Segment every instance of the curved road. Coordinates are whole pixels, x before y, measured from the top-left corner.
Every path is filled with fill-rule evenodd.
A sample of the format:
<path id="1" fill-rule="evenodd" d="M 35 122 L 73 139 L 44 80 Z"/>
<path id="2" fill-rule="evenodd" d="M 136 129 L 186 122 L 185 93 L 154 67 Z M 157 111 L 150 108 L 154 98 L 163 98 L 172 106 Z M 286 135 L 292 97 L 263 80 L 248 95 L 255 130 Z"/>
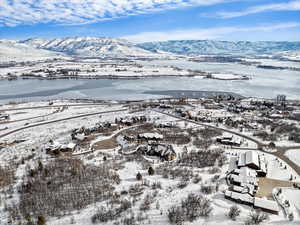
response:
<path id="1" fill-rule="evenodd" d="M 298 146 L 288 147 L 276 147 L 277 152 L 268 152 L 262 149 L 266 145 L 261 142 L 253 138 L 243 134 L 230 130 L 223 128 L 217 127 L 199 122 L 180 117 L 169 113 L 163 112 L 157 110 L 153 110 L 156 112 L 175 118 L 192 123 L 203 126 L 213 128 L 211 129 L 216 129 L 236 135 L 256 143 L 258 147 L 257 149 L 251 149 L 253 150 L 257 150 L 266 153 L 271 154 L 281 159 L 293 169 L 294 169 L 296 173 L 300 176 L 300 166 L 295 163 L 283 154 L 288 150 L 298 148 Z"/>

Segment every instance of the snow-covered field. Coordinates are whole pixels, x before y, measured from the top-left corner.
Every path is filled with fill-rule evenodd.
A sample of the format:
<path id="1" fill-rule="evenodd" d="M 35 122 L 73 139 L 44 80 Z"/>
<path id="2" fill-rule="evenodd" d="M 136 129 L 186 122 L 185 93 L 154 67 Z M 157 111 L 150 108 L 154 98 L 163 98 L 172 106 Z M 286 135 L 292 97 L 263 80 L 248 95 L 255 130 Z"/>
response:
<path id="1" fill-rule="evenodd" d="M 102 63 L 99 61 L 95 63 L 89 62 L 78 62 L 42 63 L 35 64 L 34 66 L 30 65 L 26 66 L 18 66 L 0 69 L 0 75 L 3 78 L 8 78 L 13 75 L 14 76 L 28 75 L 42 77 L 48 77 L 50 76 L 60 78 L 58 77 L 66 76 L 89 77 L 99 78 L 112 76 L 115 77 L 126 77 L 169 76 L 184 76 L 192 74 L 186 70 L 179 70 L 175 68 L 171 67 L 155 66 L 142 66 L 138 64 L 134 63 L 123 63 L 116 61 L 114 62 Z M 60 70 L 69 70 L 70 72 L 65 74 L 58 72 L 56 72 Z"/>

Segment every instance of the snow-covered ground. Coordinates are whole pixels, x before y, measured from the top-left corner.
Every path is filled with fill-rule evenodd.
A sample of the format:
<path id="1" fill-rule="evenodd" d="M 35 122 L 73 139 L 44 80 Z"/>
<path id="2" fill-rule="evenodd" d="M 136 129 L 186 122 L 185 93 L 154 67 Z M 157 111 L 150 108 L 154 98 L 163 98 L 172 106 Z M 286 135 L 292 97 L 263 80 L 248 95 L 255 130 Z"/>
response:
<path id="1" fill-rule="evenodd" d="M 293 150 L 288 150 L 285 154 L 289 159 L 298 165 L 300 165 L 300 149 L 291 149 Z"/>
<path id="2" fill-rule="evenodd" d="M 12 75 L 16 76 L 27 75 L 43 77 L 48 77 L 50 72 L 55 77 L 69 76 L 86 77 L 91 77 L 98 78 L 111 76 L 120 77 L 133 77 L 156 76 L 184 76 L 194 74 L 186 70 L 179 70 L 173 67 L 161 66 L 142 66 L 138 64 L 134 63 L 122 63 L 117 61 L 113 62 L 102 63 L 101 60 L 97 62 L 68 62 L 38 63 L 34 65 L 22 66 L 19 65 L 14 67 L 4 68 L 0 68 L 0 77 L 4 78 L 8 77 Z M 70 72 L 66 74 L 56 72 L 60 70 L 70 70 Z"/>
<path id="3" fill-rule="evenodd" d="M 227 73 L 214 73 L 210 76 L 215 79 L 226 80 L 240 80 L 244 78 L 244 77 L 239 75 Z"/>
<path id="4" fill-rule="evenodd" d="M 209 218 L 200 217 L 193 222 L 187 222 L 186 225 L 206 224 L 211 225 L 217 224 L 226 225 L 230 224 L 237 225 L 243 225 L 252 209 L 251 207 L 233 202 L 225 199 L 223 191 L 228 188 L 225 181 L 225 175 L 228 168 L 228 164 L 223 165 L 217 173 L 211 173 L 211 167 L 201 168 L 191 168 L 194 174 L 198 174 L 203 179 L 198 183 L 188 182 L 187 186 L 182 189 L 178 188 L 179 178 L 171 179 L 157 174 L 149 176 L 147 170 L 138 159 L 133 159 L 129 161 L 122 161 L 122 168 L 117 171 L 121 180 L 120 184 L 115 185 L 115 191 L 120 192 L 124 190 L 128 190 L 130 186 L 139 183 L 136 179 L 136 175 L 139 171 L 145 180 L 151 183 L 161 183 L 162 188 L 157 189 L 157 194 L 147 214 L 148 218 L 144 223 L 151 225 L 169 225 L 167 214 L 169 208 L 174 204 L 178 205 L 190 193 L 200 194 L 201 185 L 212 185 L 215 175 L 219 176 L 218 181 L 220 185 L 218 191 L 205 195 L 211 202 L 213 210 Z M 200 129 L 204 127 L 191 123 L 185 122 L 150 109 L 144 111 L 136 112 L 125 111 L 100 115 L 88 116 L 27 129 L 1 138 L 1 142 L 11 143 L 15 140 L 26 140 L 23 142 L 14 144 L 1 149 L 0 154 L 0 165 L 7 165 L 11 162 L 18 162 L 34 154 L 34 159 L 26 161 L 26 165 L 32 165 L 39 159 L 46 163 L 53 158 L 41 151 L 50 140 L 54 140 L 64 144 L 71 141 L 71 130 L 82 127 L 91 127 L 100 122 L 115 122 L 116 117 L 146 116 L 149 121 L 154 124 L 165 123 L 174 123 L 181 129 Z M 95 105 L 83 106 L 76 102 L 59 100 L 53 102 L 53 105 L 72 104 L 77 105 L 63 109 L 60 107 L 32 109 L 24 109 L 16 111 L 6 111 L 14 121 L 37 116 L 43 116 L 40 118 L 6 124 L 0 124 L 0 129 L 8 125 L 8 130 L 0 130 L 0 135 L 17 128 L 24 127 L 25 122 L 33 124 L 45 121 L 50 121 L 88 113 L 124 109 L 124 105 L 120 104 Z M 47 217 L 47 223 L 54 225 L 62 225 L 72 223 L 78 225 L 84 224 L 92 225 L 91 218 L 99 206 L 105 206 L 107 202 L 97 202 L 78 210 L 72 211 L 68 214 L 57 217 Z M 300 177 L 284 162 L 272 155 L 258 151 L 258 154 L 265 156 L 268 164 L 268 178 L 287 181 L 293 176 L 293 181 L 300 181 Z M 117 149 L 101 150 L 82 155 L 77 155 L 76 158 L 81 159 L 85 164 L 102 165 L 104 155 L 113 158 L 121 157 Z M 220 145 L 212 144 L 212 149 L 220 148 L 225 150 L 229 157 L 235 154 L 246 151 L 242 148 L 256 148 L 256 144 L 243 139 L 241 148 L 234 149 Z M 31 102 L 12 105 L 13 104 L 0 106 L 0 110 L 42 106 L 48 106 L 49 102 Z M 207 116 L 235 116 L 224 110 L 208 110 L 205 114 L 205 109 L 199 105 L 194 105 L 196 110 Z M 264 224 L 281 225 L 290 224 L 281 211 L 278 215 L 271 215 L 269 220 Z M 136 204 L 131 209 L 137 215 L 140 211 L 140 201 L 148 194 L 153 194 L 154 190 L 150 187 L 144 186 L 144 192 Z M 227 215 L 230 207 L 237 204 L 242 212 L 236 221 L 230 220 Z M 192 142 L 184 146 L 174 145 L 174 149 L 177 154 L 195 149 Z M 25 165 L 20 165 L 17 170 L 18 185 L 23 180 Z M 118 130 L 107 136 L 98 136 L 91 144 L 101 140 L 105 140 L 113 136 Z M 285 194 L 299 209 L 298 198 L 291 199 L 292 194 L 287 191 Z M 2 212 L 4 207 L 0 205 L 0 220 L 6 221 L 6 214 Z M 162 162 L 153 162 L 153 167 L 160 166 Z M 241 140 L 237 135 L 233 135 L 233 140 Z M 13 200 L 18 201 L 17 195 L 13 193 Z M 299 217 L 295 217 L 294 224 L 297 224 Z M 114 221 L 110 221 L 104 224 L 113 225 Z M 229 136 L 230 134 L 223 131 L 223 136 Z M 191 105 L 185 108 L 192 109 Z M 132 199 L 128 194 L 126 198 Z M 296 196 L 299 192 L 293 192 Z M 60 110 L 53 114 L 56 109 Z"/>

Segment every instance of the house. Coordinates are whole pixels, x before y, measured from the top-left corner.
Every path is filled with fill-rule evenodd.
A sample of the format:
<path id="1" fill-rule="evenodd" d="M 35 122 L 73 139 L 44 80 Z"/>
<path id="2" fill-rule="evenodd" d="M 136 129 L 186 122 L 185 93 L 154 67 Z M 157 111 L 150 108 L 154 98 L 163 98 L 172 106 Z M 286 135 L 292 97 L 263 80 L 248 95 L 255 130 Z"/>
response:
<path id="1" fill-rule="evenodd" d="M 162 128 L 172 128 L 176 127 L 176 123 L 172 122 L 155 122 L 155 127 Z"/>
<path id="2" fill-rule="evenodd" d="M 258 153 L 254 151 L 248 151 L 244 153 L 242 153 L 240 154 L 238 160 L 238 168 L 240 168 L 246 166 L 253 169 L 258 170 L 260 169 L 260 165 Z"/>
<path id="3" fill-rule="evenodd" d="M 50 140 L 48 144 L 46 145 L 45 149 L 48 154 L 59 154 L 61 152 L 71 152 L 75 151 L 78 146 L 78 145 L 72 142 L 67 144 L 62 144 L 56 141 L 54 141 Z"/>
<path id="4" fill-rule="evenodd" d="M 279 211 L 279 208 L 277 202 L 270 200 L 262 198 L 259 198 L 255 197 L 254 200 L 254 208 L 260 209 L 266 212 L 278 215 Z"/>
<path id="5" fill-rule="evenodd" d="M 276 202 L 261 198 L 254 197 L 257 192 L 258 188 L 257 176 L 266 176 L 267 172 L 267 164 L 263 154 L 261 155 L 254 151 L 249 151 L 242 153 L 238 156 L 233 157 L 230 159 L 229 166 L 226 178 L 227 183 L 230 187 L 224 192 L 225 198 L 243 204 L 249 205 L 267 212 L 275 214 L 278 214 L 279 210 Z"/>
<path id="6" fill-rule="evenodd" d="M 233 136 L 222 136 L 224 137 L 217 138 L 216 141 L 217 142 L 224 145 L 235 146 L 239 147 L 240 145 L 241 147 L 241 140 L 233 140 Z"/>
<path id="7" fill-rule="evenodd" d="M 10 116 L 9 115 L 4 113 L 0 113 L 0 121 L 5 121 L 10 119 Z"/>
<path id="8" fill-rule="evenodd" d="M 259 168 L 260 170 L 260 166 L 259 157 L 257 153 L 258 152 L 252 151 L 247 151 L 245 154 L 245 165 L 250 168 L 258 170 Z"/>
<path id="9" fill-rule="evenodd" d="M 226 178 L 228 183 L 232 185 L 233 185 L 234 189 L 237 190 L 244 190 L 242 191 L 236 191 L 238 192 L 242 192 L 250 194 L 252 196 L 254 196 L 257 191 L 258 187 L 257 177 L 256 179 L 257 174 L 256 171 L 246 167 L 242 167 L 244 168 L 234 170 L 229 173 Z"/>
<path id="10" fill-rule="evenodd" d="M 229 162 L 229 172 L 237 168 L 240 168 L 247 167 L 252 169 L 255 170 L 258 176 L 262 177 L 266 176 L 267 172 L 267 164 L 264 155 L 259 155 L 257 152 L 253 151 L 249 151 L 242 153 L 237 157 L 232 157 Z"/>
<path id="11" fill-rule="evenodd" d="M 226 190 L 225 193 L 225 198 L 231 200 L 235 201 L 235 202 L 243 204 L 250 205 L 250 206 L 253 205 L 254 198 L 246 193 L 244 194 L 245 193 L 240 193 L 232 191 Z"/>
<path id="12" fill-rule="evenodd" d="M 172 145 L 166 145 L 154 143 L 151 143 L 151 144 L 139 146 L 137 149 L 148 156 L 155 156 L 160 158 L 163 160 L 170 161 L 174 159 L 175 159 L 176 155 Z"/>
<path id="13" fill-rule="evenodd" d="M 156 133 L 147 133 L 139 134 L 137 135 L 137 139 L 143 141 L 156 141 L 163 140 L 163 135 L 160 134 L 155 132 Z"/>
<path id="14" fill-rule="evenodd" d="M 74 139 L 77 140 L 81 141 L 85 140 L 86 137 L 84 133 L 78 133 L 74 135 Z"/>

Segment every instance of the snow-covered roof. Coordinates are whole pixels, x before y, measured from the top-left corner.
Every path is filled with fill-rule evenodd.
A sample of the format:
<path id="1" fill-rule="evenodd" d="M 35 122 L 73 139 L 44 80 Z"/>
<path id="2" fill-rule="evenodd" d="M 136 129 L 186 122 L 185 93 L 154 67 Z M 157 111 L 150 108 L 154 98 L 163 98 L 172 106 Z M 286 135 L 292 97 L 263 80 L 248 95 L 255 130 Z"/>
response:
<path id="1" fill-rule="evenodd" d="M 279 210 L 278 204 L 274 201 L 265 199 L 263 198 L 259 198 L 255 197 L 254 200 L 254 206 L 257 207 L 264 209 L 270 210 L 278 212 Z"/>
<path id="2" fill-rule="evenodd" d="M 78 133 L 80 134 L 76 134 L 75 137 L 77 139 L 81 141 L 83 141 L 85 139 L 85 135 L 82 133 Z"/>
<path id="3" fill-rule="evenodd" d="M 75 148 L 76 144 L 71 142 L 71 144 L 70 142 L 67 146 L 67 148 L 71 149 Z"/>
<path id="4" fill-rule="evenodd" d="M 247 203 L 253 203 L 254 199 L 253 197 L 248 194 L 244 193 L 241 193 L 229 191 L 231 192 L 231 198 L 236 200 L 240 200 Z"/>
<path id="5" fill-rule="evenodd" d="M 257 152 L 253 151 L 247 151 L 247 152 L 243 154 L 245 154 L 245 158 L 246 162 L 245 160 L 246 165 L 253 164 L 257 166 L 258 168 L 260 164 L 259 163 L 259 158 Z"/>
<path id="6" fill-rule="evenodd" d="M 237 192 L 241 192 L 239 193 L 243 192 L 244 188 L 240 186 L 234 185 L 233 187 L 233 191 Z"/>
<path id="7" fill-rule="evenodd" d="M 151 139 L 154 138 L 159 139 L 163 139 L 163 135 L 162 135 L 158 133 L 142 133 L 144 134 L 139 134 L 140 137 L 143 137 L 147 139 Z"/>

